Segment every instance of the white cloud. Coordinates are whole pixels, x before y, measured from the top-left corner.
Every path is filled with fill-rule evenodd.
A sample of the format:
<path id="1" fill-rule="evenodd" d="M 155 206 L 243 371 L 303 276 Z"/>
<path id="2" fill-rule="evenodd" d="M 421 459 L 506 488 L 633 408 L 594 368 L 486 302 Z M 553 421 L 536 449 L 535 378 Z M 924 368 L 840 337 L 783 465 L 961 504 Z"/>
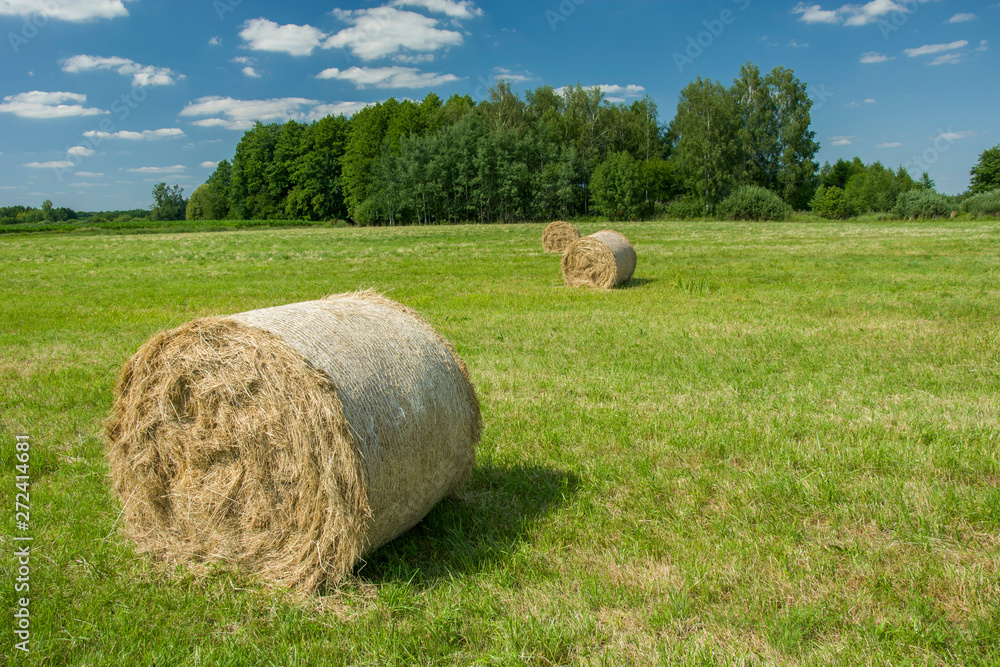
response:
<path id="1" fill-rule="evenodd" d="M 19 16 L 26 18 L 34 16 L 41 16 L 45 18 L 75 22 L 91 21 L 97 19 L 107 19 L 129 15 L 124 3 L 135 0 L 1 0 L 0 5 L 0 15 Z"/>
<path id="2" fill-rule="evenodd" d="M 965 54 L 959 53 L 951 53 L 947 54 L 943 54 L 938 56 L 927 63 L 928 65 L 933 66 L 948 64 L 954 65 L 962 62 L 965 58 Z"/>
<path id="3" fill-rule="evenodd" d="M 348 48 L 354 56 L 369 61 L 407 51 L 432 52 L 463 44 L 462 33 L 438 28 L 438 20 L 412 12 L 385 6 L 374 8 L 349 11 L 336 8 L 333 13 L 336 17 L 351 26 L 327 38 L 323 44 L 323 48 Z"/>
<path id="4" fill-rule="evenodd" d="M 467 0 L 394 0 L 390 4 L 394 7 L 408 6 L 426 8 L 429 12 L 444 14 L 452 18 L 459 19 L 467 19 L 483 15 L 483 10 L 475 7 L 471 1 Z"/>
<path id="5" fill-rule="evenodd" d="M 145 167 L 124 169 L 127 172 L 135 173 L 158 174 L 175 174 L 183 171 L 187 168 L 183 165 L 172 165 L 174 166 L 160 167 Z"/>
<path id="6" fill-rule="evenodd" d="M 875 145 L 876 148 L 894 148 L 902 146 L 903 144 L 899 142 L 889 142 L 883 143 Z"/>
<path id="7" fill-rule="evenodd" d="M 83 157 L 88 157 L 94 155 L 96 151 L 90 148 L 83 146 L 75 146 L 68 149 L 67 152 L 68 155 L 73 155 Z"/>
<path id="8" fill-rule="evenodd" d="M 249 78 L 259 78 L 262 76 L 251 66 L 247 66 L 242 69 L 242 73 Z"/>
<path id="9" fill-rule="evenodd" d="M 876 100 L 872 98 L 867 98 L 863 101 L 867 104 L 872 104 L 876 102 Z"/>
<path id="10" fill-rule="evenodd" d="M 203 161 L 199 166 L 203 168 L 214 169 L 220 164 L 216 161 Z"/>
<path id="11" fill-rule="evenodd" d="M 910 57 L 914 57 L 963 48 L 968 45 L 968 40 L 959 40 L 954 42 L 943 44 L 928 44 L 920 47 L 908 49 L 904 49 L 904 53 Z"/>
<path id="12" fill-rule="evenodd" d="M 145 130 L 140 132 L 130 131 L 120 131 L 111 133 L 107 132 L 92 130 L 83 133 L 83 137 L 103 139 L 121 139 L 137 141 L 150 140 L 156 140 L 166 138 L 180 138 L 186 136 L 184 132 L 178 128 L 164 128 L 155 130 Z"/>
<path id="13" fill-rule="evenodd" d="M 882 53 L 874 52 L 865 52 L 861 57 L 859 62 L 863 64 L 874 64 L 888 61 L 895 58 Z"/>
<path id="14" fill-rule="evenodd" d="M 214 36 L 209 40 L 208 44 L 214 46 L 221 45 L 222 41 L 218 36 Z"/>
<path id="15" fill-rule="evenodd" d="M 984 39 L 985 40 L 981 40 L 980 45 L 974 50 L 982 52 L 988 51 L 988 41 Z"/>
<path id="16" fill-rule="evenodd" d="M 80 182 L 75 182 L 77 183 L 72 183 L 66 184 L 70 187 L 98 187 L 107 186 L 107 183 Z"/>
<path id="17" fill-rule="evenodd" d="M 47 162 L 32 162 L 21 165 L 28 168 L 37 168 L 42 169 L 46 168 L 61 169 L 68 168 L 74 166 L 73 161 L 51 161 Z"/>
<path id="18" fill-rule="evenodd" d="M 526 71 L 521 74 L 507 68 L 497 67 L 493 71 L 494 79 L 498 81 L 502 79 L 511 83 L 522 83 L 537 80 L 537 77 L 530 72 Z"/>
<path id="19" fill-rule="evenodd" d="M 319 119 L 327 115 L 351 114 L 368 104 L 361 102 L 342 102 L 334 104 L 325 104 L 315 100 L 303 98 L 275 98 L 264 100 L 240 100 L 229 97 L 210 96 L 200 98 L 190 103 L 181 110 L 180 116 L 209 116 L 202 119 L 193 121 L 192 124 L 201 127 L 218 127 L 240 131 L 252 128 L 255 121 L 268 122 L 283 122 L 289 120 L 308 122 Z"/>
<path id="20" fill-rule="evenodd" d="M 955 13 L 946 23 L 959 23 L 964 22 L 973 21 L 978 19 L 978 15 L 971 13 Z"/>
<path id="21" fill-rule="evenodd" d="M 445 74 L 422 72 L 414 68 L 396 66 L 371 68 L 354 66 L 346 70 L 340 70 L 336 68 L 329 68 L 319 73 L 316 78 L 325 79 L 335 79 L 349 81 L 359 89 L 374 87 L 379 88 L 425 88 L 458 81 L 459 77 L 452 74 Z"/>
<path id="22" fill-rule="evenodd" d="M 831 146 L 839 146 L 852 145 L 853 136 L 836 136 L 831 138 Z"/>
<path id="23" fill-rule="evenodd" d="M 801 21 L 808 23 L 823 23 L 834 24 L 838 23 L 842 20 L 836 11 L 827 10 L 823 10 L 820 5 L 807 5 L 804 3 L 799 3 L 796 7 L 791 10 L 791 13 L 801 15 Z"/>
<path id="24" fill-rule="evenodd" d="M 858 108 L 862 105 L 856 101 L 852 101 L 843 105 L 847 108 Z"/>
<path id="25" fill-rule="evenodd" d="M 13 113 L 19 117 L 30 118 L 57 118 L 106 114 L 110 112 L 101 109 L 84 107 L 83 104 L 86 100 L 86 95 L 66 92 L 52 92 L 33 91 L 9 96 L 3 98 L 4 103 L 0 105 L 0 112 Z"/>
<path id="26" fill-rule="evenodd" d="M 591 90 L 599 88 L 604 95 L 606 100 L 611 103 L 624 103 L 627 98 L 638 98 L 646 89 L 642 86 L 631 84 L 623 86 L 615 84 L 600 84 L 593 86 L 583 86 L 584 89 Z M 555 92 L 561 95 L 565 95 L 568 87 L 555 88 Z"/>
<path id="27" fill-rule="evenodd" d="M 78 171 L 73 174 L 78 177 L 84 178 L 93 177 L 91 178 L 101 177 L 105 175 L 103 172 L 94 172 L 82 171 Z"/>
<path id="28" fill-rule="evenodd" d="M 977 133 L 973 131 L 963 131 L 957 132 L 949 131 L 947 132 L 943 132 L 931 140 L 935 140 L 942 139 L 948 141 L 953 141 L 970 137 L 976 135 Z"/>
<path id="29" fill-rule="evenodd" d="M 349 117 L 358 111 L 366 107 L 371 105 L 371 103 L 361 102 L 341 102 L 333 104 L 324 104 L 316 106 L 303 120 L 309 122 L 323 118 L 327 116 L 336 116 L 343 115 Z"/>
<path id="30" fill-rule="evenodd" d="M 906 7 L 891 0 L 873 0 L 863 5 L 846 5 L 840 8 L 838 12 L 846 15 L 845 26 L 861 26 L 878 21 L 881 17 L 894 12 L 901 13 L 907 13 Z"/>
<path id="31" fill-rule="evenodd" d="M 247 43 L 247 48 L 259 51 L 282 52 L 295 56 L 306 56 L 311 54 L 314 49 L 320 46 L 322 40 L 327 37 L 326 33 L 310 25 L 299 25 L 291 24 L 281 25 L 263 18 L 256 18 L 245 22 L 239 35 Z"/>
<path id="32" fill-rule="evenodd" d="M 148 86 L 171 85 L 178 79 L 182 79 L 185 75 L 178 75 L 170 69 L 139 64 L 129 59 L 118 57 L 104 57 L 85 55 L 77 55 L 62 61 L 63 71 L 73 73 L 98 70 L 116 70 L 119 75 L 132 76 L 132 83 L 136 86 Z"/>
<path id="33" fill-rule="evenodd" d="M 897 2 L 893 0 L 872 0 L 863 4 L 846 4 L 834 10 L 823 10 L 820 4 L 809 5 L 801 2 L 791 10 L 792 14 L 800 15 L 800 21 L 811 24 L 816 23 L 838 24 L 842 23 L 846 26 L 863 26 L 882 20 L 887 15 L 893 13 L 909 14 L 916 10 L 910 0 Z M 930 0 L 915 0 L 922 4 Z"/>
<path id="34" fill-rule="evenodd" d="M 790 48 L 805 48 L 809 46 L 809 43 L 802 44 L 798 43 L 797 40 L 793 39 L 786 45 Z"/>

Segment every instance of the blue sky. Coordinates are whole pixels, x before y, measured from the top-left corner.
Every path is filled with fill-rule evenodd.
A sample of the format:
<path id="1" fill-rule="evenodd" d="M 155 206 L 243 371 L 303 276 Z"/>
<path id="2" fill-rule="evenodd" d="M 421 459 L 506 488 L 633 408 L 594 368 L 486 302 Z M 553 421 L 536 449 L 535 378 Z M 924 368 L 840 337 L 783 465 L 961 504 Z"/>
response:
<path id="1" fill-rule="evenodd" d="M 0 0 L 2 83 L 0 87 L 0 204 L 40 204 L 44 199 L 79 210 L 149 208 L 154 183 L 180 184 L 188 195 L 211 174 L 216 161 L 231 158 L 243 131 L 255 121 L 311 120 L 330 113 L 348 113 L 388 97 L 419 99 L 432 90 L 445 99 L 456 92 L 481 99 L 498 76 L 506 77 L 518 91 L 545 85 L 600 85 L 610 99 L 627 102 L 647 94 L 657 102 L 664 124 L 673 117 L 679 91 L 698 75 L 730 84 L 748 59 L 765 72 L 778 65 L 789 67 L 808 85 L 813 102 L 812 127 L 821 145 L 819 162 L 858 155 L 865 161 L 907 166 L 916 178 L 926 169 L 946 194 L 964 191 L 979 153 L 1000 142 L 1000 2 L 989 0 L 874 0 L 870 2 L 727 0 L 656 2 L 649 0 L 381 0 L 377 2 L 266 2 L 251 0 Z"/>

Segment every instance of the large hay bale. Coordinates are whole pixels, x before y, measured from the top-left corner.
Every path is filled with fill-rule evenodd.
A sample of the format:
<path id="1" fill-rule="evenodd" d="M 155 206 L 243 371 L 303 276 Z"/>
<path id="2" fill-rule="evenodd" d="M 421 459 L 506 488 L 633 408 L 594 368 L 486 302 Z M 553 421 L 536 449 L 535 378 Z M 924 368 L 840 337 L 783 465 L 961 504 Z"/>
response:
<path id="1" fill-rule="evenodd" d="M 631 244 L 623 235 L 611 230 L 603 230 L 574 241 L 566 250 L 560 262 L 565 283 L 570 287 L 581 286 L 609 289 L 628 281 L 633 275 L 636 265 L 636 252 Z"/>
<path id="2" fill-rule="evenodd" d="M 542 240 L 543 250 L 548 253 L 561 253 L 575 240 L 580 238 L 580 234 L 577 228 L 573 224 L 563 221 L 555 221 L 547 225 L 543 233 Z"/>
<path id="3" fill-rule="evenodd" d="M 199 319 L 151 338 L 124 366 L 106 431 L 113 486 L 123 506 L 122 522 L 140 550 L 187 563 L 227 562 L 280 585 L 309 591 L 350 571 L 362 556 L 414 526 L 445 496 L 458 493 L 470 473 L 480 429 L 480 407 L 466 369 L 452 347 L 413 311 L 369 291 L 214 318 Z"/>

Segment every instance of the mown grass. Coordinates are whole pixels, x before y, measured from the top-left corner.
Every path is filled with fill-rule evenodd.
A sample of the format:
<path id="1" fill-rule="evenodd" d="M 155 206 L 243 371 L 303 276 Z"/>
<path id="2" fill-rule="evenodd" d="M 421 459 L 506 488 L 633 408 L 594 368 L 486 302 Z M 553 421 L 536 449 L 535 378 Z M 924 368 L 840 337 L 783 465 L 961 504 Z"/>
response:
<path id="1" fill-rule="evenodd" d="M 625 223 L 613 225 L 632 240 L 640 257 L 634 280 L 619 290 L 596 292 L 563 287 L 557 257 L 540 252 L 541 225 L 261 230 L 187 234 L 10 236 L 0 239 L 4 291 L 0 311 L 0 407 L 4 497 L 13 499 L 13 435 L 31 434 L 33 653 L 10 660 L 35 664 L 277 665 L 656 664 L 1000 664 L 1000 261 L 1000 223 L 943 221 L 919 223 Z M 224 569 L 200 580 L 138 558 L 116 529 L 117 505 L 109 493 L 100 432 L 119 367 L 152 333 L 199 316 L 229 313 L 371 286 L 420 311 L 458 350 L 469 366 L 482 403 L 485 431 L 465 501 L 441 503 L 417 528 L 375 553 L 350 579 L 303 602 Z M 13 582 L 10 509 L 4 537 L 4 582 Z M 1 590 L 5 609 L 15 606 L 12 583 Z"/>

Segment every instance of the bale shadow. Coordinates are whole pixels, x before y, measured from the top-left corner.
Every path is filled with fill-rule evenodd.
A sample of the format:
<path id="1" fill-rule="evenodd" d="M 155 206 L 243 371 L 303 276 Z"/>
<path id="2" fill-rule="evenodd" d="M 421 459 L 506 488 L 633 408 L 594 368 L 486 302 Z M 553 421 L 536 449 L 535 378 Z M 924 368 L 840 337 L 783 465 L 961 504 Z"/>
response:
<path id="1" fill-rule="evenodd" d="M 632 278 L 627 281 L 617 286 L 615 289 L 619 289 L 623 290 L 639 288 L 658 281 L 656 278 Z"/>
<path id="2" fill-rule="evenodd" d="M 429 585 L 442 578 L 477 572 L 510 556 L 541 518 L 566 503 L 579 487 L 579 478 L 570 473 L 524 464 L 508 466 L 489 464 L 476 466 L 462 500 L 444 499 L 417 526 L 369 555 L 355 570 L 355 575 L 363 582 L 375 584 L 404 581 L 419 585 Z"/>

